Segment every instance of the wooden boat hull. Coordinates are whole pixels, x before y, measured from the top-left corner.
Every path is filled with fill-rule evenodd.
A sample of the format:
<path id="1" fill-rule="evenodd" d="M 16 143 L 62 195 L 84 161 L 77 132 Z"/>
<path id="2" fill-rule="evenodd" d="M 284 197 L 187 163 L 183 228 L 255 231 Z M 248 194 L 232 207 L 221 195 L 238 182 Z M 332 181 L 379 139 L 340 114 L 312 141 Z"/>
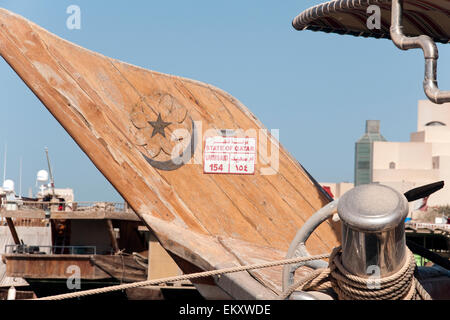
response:
<path id="1" fill-rule="evenodd" d="M 157 237 L 165 249 L 175 256 L 184 272 L 189 272 L 189 265 L 206 270 L 283 258 L 296 232 L 311 215 L 329 201 L 325 193 L 294 158 L 277 142 L 249 110 L 233 97 L 219 89 L 204 83 L 147 70 L 106 57 L 63 40 L 29 21 L 8 11 L 0 9 L 0 54 L 22 79 Z M 218 131 L 227 129 L 248 134 L 253 130 L 257 139 L 257 161 L 254 175 L 213 175 L 204 173 L 202 163 L 203 140 L 194 141 L 211 133 L 211 129 Z M 281 267 L 231 275 L 213 281 L 232 298 L 273 298 L 281 289 Z M 327 221 L 312 235 L 306 247 L 314 254 L 329 252 L 338 242 L 332 221 Z M 184 151 L 194 150 L 187 164 L 172 167 L 169 156 L 177 145 L 168 137 L 178 129 L 183 129 L 190 134 L 190 138 L 184 137 Z M 155 123 L 160 126 L 155 135 Z M 278 160 L 270 155 L 278 155 Z"/>

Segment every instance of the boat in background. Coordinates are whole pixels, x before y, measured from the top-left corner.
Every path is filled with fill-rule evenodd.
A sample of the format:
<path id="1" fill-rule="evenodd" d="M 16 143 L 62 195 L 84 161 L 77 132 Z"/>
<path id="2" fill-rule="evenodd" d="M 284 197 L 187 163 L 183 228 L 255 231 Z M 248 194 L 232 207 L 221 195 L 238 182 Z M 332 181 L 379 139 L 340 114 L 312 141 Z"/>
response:
<path id="1" fill-rule="evenodd" d="M 100 202 L 83 202 L 75 201 L 73 188 L 55 188 L 53 178 L 49 180 L 50 164 L 49 171 L 41 170 L 37 173 L 38 191 L 35 197 L 23 197 L 15 194 L 13 181 L 7 179 L 0 190 L 0 253 L 2 257 L 0 264 L 0 300 L 13 298 L 7 294 L 12 292 L 15 299 L 26 299 L 107 286 L 181 274 L 180 270 L 173 261 L 162 249 L 155 238 L 126 203 Z M 122 299 L 169 299 L 175 295 L 192 298 L 200 297 L 189 281 L 149 288 L 132 289 L 111 294 L 110 297 Z"/>

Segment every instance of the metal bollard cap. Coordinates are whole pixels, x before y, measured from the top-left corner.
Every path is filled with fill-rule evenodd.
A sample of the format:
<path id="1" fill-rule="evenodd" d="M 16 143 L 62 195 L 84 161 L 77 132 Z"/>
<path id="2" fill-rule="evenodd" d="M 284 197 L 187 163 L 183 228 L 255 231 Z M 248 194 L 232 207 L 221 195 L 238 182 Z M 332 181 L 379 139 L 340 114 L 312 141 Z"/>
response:
<path id="1" fill-rule="evenodd" d="M 392 188 L 384 185 L 376 184 L 369 184 L 356 187 L 344 194 L 340 199 L 338 205 L 338 213 L 343 223 L 348 225 L 352 229 L 365 232 L 376 232 L 385 231 L 397 227 L 406 218 L 409 209 L 407 200 L 405 196 Z"/>

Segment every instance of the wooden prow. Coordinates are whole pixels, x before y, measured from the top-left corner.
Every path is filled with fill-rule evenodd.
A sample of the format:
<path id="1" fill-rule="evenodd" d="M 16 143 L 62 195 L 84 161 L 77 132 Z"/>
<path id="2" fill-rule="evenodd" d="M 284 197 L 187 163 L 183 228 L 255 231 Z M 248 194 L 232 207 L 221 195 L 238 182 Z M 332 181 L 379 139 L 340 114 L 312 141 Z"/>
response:
<path id="1" fill-rule="evenodd" d="M 0 54 L 29 87 L 97 167 L 154 233 L 162 244 L 176 259 L 185 271 L 192 267 L 208 270 L 220 267 L 283 258 L 296 232 L 311 215 L 329 201 L 323 191 L 309 176 L 300 165 L 282 146 L 271 145 L 275 141 L 251 112 L 238 101 L 226 93 L 209 85 L 191 80 L 147 70 L 106 57 L 63 40 L 16 14 L 0 9 Z M 177 167 L 165 167 L 176 142 L 170 141 L 170 133 L 179 128 L 203 138 L 209 129 L 255 130 L 258 141 L 258 157 L 254 176 L 203 174 L 202 157 L 203 141 L 185 140 L 185 147 L 195 149 L 190 163 Z M 234 287 L 215 281 L 230 297 L 247 297 L 266 298 L 281 290 L 281 268 L 229 276 Z M 328 252 L 337 244 L 337 238 L 329 221 L 312 235 L 307 245 L 312 254 Z M 169 124 L 165 129 L 168 135 L 154 134 L 149 122 L 156 122 L 160 115 Z M 271 163 L 270 153 L 279 151 L 279 164 Z M 262 174 L 260 170 L 273 170 L 272 174 Z"/>

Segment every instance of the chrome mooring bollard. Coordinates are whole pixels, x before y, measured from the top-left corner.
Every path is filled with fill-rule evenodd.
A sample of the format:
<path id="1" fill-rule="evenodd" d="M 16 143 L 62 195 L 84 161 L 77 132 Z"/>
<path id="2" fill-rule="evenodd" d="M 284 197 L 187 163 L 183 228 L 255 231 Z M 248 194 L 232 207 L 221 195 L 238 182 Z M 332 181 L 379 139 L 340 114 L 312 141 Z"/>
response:
<path id="1" fill-rule="evenodd" d="M 407 257 L 404 224 L 405 219 L 408 213 L 408 203 L 405 196 L 390 187 L 378 184 L 370 184 L 356 187 L 343 195 L 339 201 L 338 208 L 338 213 L 342 223 L 342 262 L 344 267 L 353 274 L 362 277 L 369 277 L 373 275 L 381 277 L 386 277 L 398 271 L 404 264 Z"/>

